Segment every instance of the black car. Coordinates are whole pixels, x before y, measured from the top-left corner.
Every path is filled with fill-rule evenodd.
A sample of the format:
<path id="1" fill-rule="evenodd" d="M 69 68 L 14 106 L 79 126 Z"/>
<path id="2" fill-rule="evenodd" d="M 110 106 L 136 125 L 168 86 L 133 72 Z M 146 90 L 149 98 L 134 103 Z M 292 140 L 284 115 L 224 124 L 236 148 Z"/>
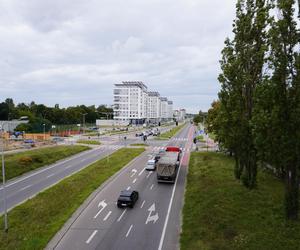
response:
<path id="1" fill-rule="evenodd" d="M 134 205 L 138 199 L 139 195 L 137 191 L 134 191 L 122 190 L 117 201 L 117 205 L 119 208 L 124 207 L 128 207 L 133 208 L 134 206 Z"/>
<path id="2" fill-rule="evenodd" d="M 138 132 L 137 134 L 136 132 L 136 137 L 143 136 L 143 133 L 142 132 Z"/>

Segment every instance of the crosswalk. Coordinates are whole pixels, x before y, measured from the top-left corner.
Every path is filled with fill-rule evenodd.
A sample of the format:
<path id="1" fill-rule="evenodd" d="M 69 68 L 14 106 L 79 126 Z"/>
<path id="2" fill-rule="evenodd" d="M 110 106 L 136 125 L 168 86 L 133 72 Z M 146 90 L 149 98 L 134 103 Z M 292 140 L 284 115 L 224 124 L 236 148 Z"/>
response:
<path id="1" fill-rule="evenodd" d="M 188 138 L 179 138 L 175 137 L 175 138 L 170 139 L 173 141 L 188 141 Z"/>
<path id="2" fill-rule="evenodd" d="M 117 150 L 123 147 L 122 145 L 101 145 L 100 148 L 105 149 L 113 150 Z"/>
<path id="3" fill-rule="evenodd" d="M 152 147 L 152 151 L 155 152 L 159 152 L 160 150 L 164 150 L 167 148 L 165 147 L 161 147 L 155 146 L 157 147 Z M 181 152 L 189 152 L 193 150 L 190 148 L 179 148 L 183 151 Z"/>

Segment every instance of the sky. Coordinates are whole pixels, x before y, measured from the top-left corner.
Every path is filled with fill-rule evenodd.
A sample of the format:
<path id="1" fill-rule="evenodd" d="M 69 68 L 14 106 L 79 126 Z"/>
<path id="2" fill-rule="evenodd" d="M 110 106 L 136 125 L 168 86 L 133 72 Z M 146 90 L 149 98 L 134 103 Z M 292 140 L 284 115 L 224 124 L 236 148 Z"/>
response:
<path id="1" fill-rule="evenodd" d="M 35 101 L 49 106 L 58 104 L 62 107 L 85 104 L 90 105 L 113 104 L 113 85 L 125 81 L 143 81 L 150 91 L 156 91 L 172 100 L 175 108 L 186 108 L 189 113 L 196 113 L 200 110 L 206 111 L 217 97 L 220 86 L 217 80 L 220 71 L 219 62 L 225 38 L 231 36 L 232 24 L 235 13 L 235 0 L 85 0 L 0 0 L 0 103 L 7 98 L 13 98 L 15 103 Z"/>

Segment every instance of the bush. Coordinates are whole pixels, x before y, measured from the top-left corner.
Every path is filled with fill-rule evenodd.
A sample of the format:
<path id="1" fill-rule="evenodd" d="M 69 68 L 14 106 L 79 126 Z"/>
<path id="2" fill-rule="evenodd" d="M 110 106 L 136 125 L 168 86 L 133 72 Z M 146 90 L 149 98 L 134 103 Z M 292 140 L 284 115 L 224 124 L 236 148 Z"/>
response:
<path id="1" fill-rule="evenodd" d="M 22 156 L 24 157 L 19 158 L 19 164 L 23 165 L 27 165 L 26 166 L 32 163 L 33 161 L 32 157 L 26 156 Z"/>

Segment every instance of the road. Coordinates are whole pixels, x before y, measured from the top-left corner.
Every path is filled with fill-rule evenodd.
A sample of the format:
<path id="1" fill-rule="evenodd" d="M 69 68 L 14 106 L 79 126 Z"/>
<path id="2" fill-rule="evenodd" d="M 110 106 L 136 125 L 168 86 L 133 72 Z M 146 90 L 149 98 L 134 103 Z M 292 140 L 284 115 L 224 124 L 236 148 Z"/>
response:
<path id="1" fill-rule="evenodd" d="M 20 204 L 44 190 L 50 187 L 65 178 L 81 170 L 97 160 L 101 159 L 119 149 L 132 143 L 137 143 L 141 141 L 141 138 L 136 138 L 132 132 L 128 134 L 123 134 L 121 138 L 117 135 L 111 136 L 102 136 L 100 139 L 103 145 L 94 147 L 94 149 L 80 153 L 71 157 L 48 166 L 37 169 L 12 180 L 6 183 L 6 197 L 7 207 L 9 210 Z M 0 216 L 4 211 L 3 188 L 0 184 Z M 129 137 L 125 142 L 124 136 Z M 169 128 L 162 128 L 165 130 Z"/>
<path id="2" fill-rule="evenodd" d="M 177 179 L 175 184 L 156 183 L 156 172 L 148 172 L 144 168 L 152 150 L 157 150 L 160 146 L 151 147 L 144 153 L 125 168 L 102 189 L 78 216 L 73 222 L 65 233 L 55 245 L 54 249 L 129 249 L 127 250 L 142 249 L 179 249 L 180 219 L 181 210 L 183 203 L 184 190 L 190 149 L 192 145 L 192 140 L 194 132 L 192 126 L 186 125 L 176 137 L 170 140 L 168 144 L 178 146 L 183 148 L 183 155 Z M 124 189 L 139 191 L 140 198 L 133 209 L 119 209 L 116 205 L 116 201 L 120 191 Z"/>

